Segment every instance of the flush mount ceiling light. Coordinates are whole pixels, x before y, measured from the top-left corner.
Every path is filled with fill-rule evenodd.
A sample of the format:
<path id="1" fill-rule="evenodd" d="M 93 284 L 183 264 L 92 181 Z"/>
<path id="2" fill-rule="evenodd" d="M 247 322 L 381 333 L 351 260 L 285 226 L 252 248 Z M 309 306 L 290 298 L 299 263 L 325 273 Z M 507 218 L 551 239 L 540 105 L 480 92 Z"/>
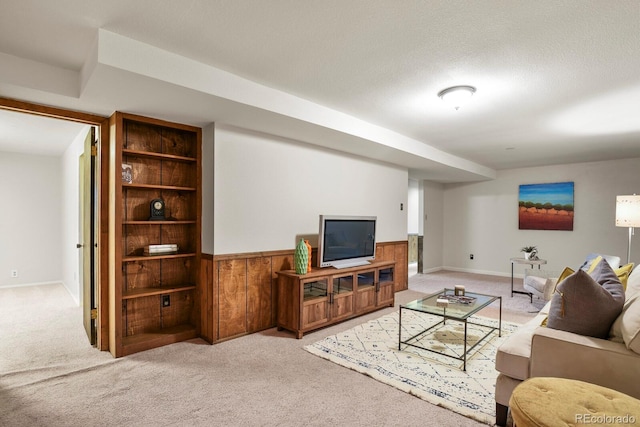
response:
<path id="1" fill-rule="evenodd" d="M 452 106 L 456 111 L 464 104 L 469 100 L 476 90 L 473 86 L 455 86 L 444 89 L 437 94 L 446 104 Z"/>

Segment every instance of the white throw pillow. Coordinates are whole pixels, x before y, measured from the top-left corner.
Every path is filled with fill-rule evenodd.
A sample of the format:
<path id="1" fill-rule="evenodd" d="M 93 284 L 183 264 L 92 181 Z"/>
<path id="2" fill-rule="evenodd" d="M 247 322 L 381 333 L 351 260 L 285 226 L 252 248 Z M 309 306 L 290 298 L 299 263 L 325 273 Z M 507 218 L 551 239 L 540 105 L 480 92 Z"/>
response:
<path id="1" fill-rule="evenodd" d="M 640 291 L 640 267 L 638 268 L 634 268 L 631 273 L 627 281 L 626 294 L 626 298 L 629 299 Z"/>
<path id="2" fill-rule="evenodd" d="M 554 277 L 552 278 L 548 278 L 546 281 L 544 295 L 544 299 L 547 301 L 551 300 L 554 291 L 558 280 L 558 277 Z"/>
<path id="3" fill-rule="evenodd" d="M 640 293 L 626 300 L 622 312 L 617 318 L 611 327 L 610 336 L 610 341 L 620 342 L 624 342 L 628 349 L 640 354 Z"/>

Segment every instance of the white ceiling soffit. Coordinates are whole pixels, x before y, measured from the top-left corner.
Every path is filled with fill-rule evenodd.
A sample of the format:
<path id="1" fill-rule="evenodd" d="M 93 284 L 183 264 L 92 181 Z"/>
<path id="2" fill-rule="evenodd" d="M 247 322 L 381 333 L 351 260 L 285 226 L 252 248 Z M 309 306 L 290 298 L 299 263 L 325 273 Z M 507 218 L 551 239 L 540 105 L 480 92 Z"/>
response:
<path id="1" fill-rule="evenodd" d="M 173 85 L 206 95 L 202 109 L 193 104 L 193 92 L 183 92 L 183 106 L 179 111 L 190 112 L 190 121 L 195 120 L 203 124 L 211 120 L 211 106 L 217 107 L 215 117 L 235 126 L 264 131 L 274 134 L 351 153 L 363 154 L 371 158 L 429 170 L 435 165 L 442 165 L 433 172 L 434 178 L 445 170 L 454 173 L 458 169 L 463 177 L 479 179 L 495 178 L 495 171 L 445 152 L 392 131 L 298 97 L 254 82 L 224 71 L 138 41 L 100 29 L 95 54 L 89 57 L 96 60 L 96 65 L 86 64 L 83 70 L 94 69 L 89 76 L 83 76 L 84 93 L 91 98 L 90 91 L 105 92 L 103 88 L 109 88 L 106 95 L 113 97 L 113 84 L 104 85 L 100 78 L 103 67 L 110 72 L 116 70 L 126 73 L 118 78 L 121 86 L 128 73 L 153 79 L 149 84 L 159 86 L 152 92 L 150 87 L 142 91 L 139 84 L 130 85 L 138 90 L 132 93 L 130 87 L 124 96 L 131 99 L 137 92 L 142 103 L 148 103 L 150 92 L 162 96 L 171 88 L 165 86 Z M 157 105 L 165 105 L 168 98 L 173 105 L 181 95 L 177 92 L 173 97 L 159 99 Z M 122 102 L 123 97 L 117 97 L 113 102 Z"/>
<path id="2" fill-rule="evenodd" d="M 43 103 L 43 90 L 50 104 L 67 108 L 77 108 L 97 114 L 108 115 L 117 110 L 146 115 L 203 126 L 214 120 L 235 126 L 268 133 L 400 165 L 416 172 L 419 178 L 443 182 L 475 181 L 495 178 L 495 170 L 443 151 L 398 133 L 295 96 L 251 81 L 222 70 L 108 31 L 100 29 L 95 42 L 80 72 L 53 68 L 47 65 L 4 54 L 1 80 L 33 91 L 34 97 Z M 12 88 L 5 84 L 2 92 L 11 94 Z M 47 78 L 43 79 L 43 73 L 49 73 Z"/>

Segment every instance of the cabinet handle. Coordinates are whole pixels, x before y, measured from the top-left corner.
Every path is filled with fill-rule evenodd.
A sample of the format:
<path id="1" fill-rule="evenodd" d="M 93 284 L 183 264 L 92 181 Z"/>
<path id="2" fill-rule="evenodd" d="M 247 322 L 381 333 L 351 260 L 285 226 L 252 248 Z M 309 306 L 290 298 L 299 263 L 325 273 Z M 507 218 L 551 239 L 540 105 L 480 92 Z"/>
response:
<path id="1" fill-rule="evenodd" d="M 376 292 L 379 292 L 380 290 L 380 282 L 376 282 L 375 285 Z"/>
<path id="2" fill-rule="evenodd" d="M 329 295 L 329 303 L 332 304 L 334 303 L 334 292 L 331 292 Z"/>

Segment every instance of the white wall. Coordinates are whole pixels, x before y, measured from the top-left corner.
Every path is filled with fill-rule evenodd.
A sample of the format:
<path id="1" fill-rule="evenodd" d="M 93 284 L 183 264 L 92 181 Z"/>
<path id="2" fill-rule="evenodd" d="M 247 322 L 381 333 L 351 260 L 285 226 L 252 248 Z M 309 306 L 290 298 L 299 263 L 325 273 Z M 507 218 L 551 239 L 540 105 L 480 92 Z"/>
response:
<path id="1" fill-rule="evenodd" d="M 420 186 L 418 180 L 408 179 L 408 200 L 407 204 L 408 226 L 407 234 L 421 234 L 422 229 L 421 224 L 422 226 L 421 216 L 422 208 L 420 205 Z"/>
<path id="2" fill-rule="evenodd" d="M 319 214 L 374 215 L 378 217 L 377 242 L 407 240 L 407 210 L 399 210 L 402 202 L 406 208 L 408 173 L 406 169 L 286 139 L 232 127 L 216 125 L 215 131 L 214 172 L 214 189 L 215 201 L 214 214 L 214 254 L 238 253 L 287 249 L 293 249 L 300 236 L 308 236 L 313 247 L 317 244 Z"/>
<path id="3" fill-rule="evenodd" d="M 443 263 L 443 251 L 444 239 L 443 241 L 444 215 L 443 203 L 444 197 L 444 185 L 427 181 L 422 181 L 423 195 L 423 207 L 424 217 L 423 224 L 423 273 L 441 269 Z"/>
<path id="4" fill-rule="evenodd" d="M 202 129 L 202 249 L 203 253 L 214 254 L 214 156 L 214 147 L 215 125 L 211 124 Z"/>
<path id="5" fill-rule="evenodd" d="M 90 126 L 86 126 L 78 135 L 59 159 L 61 170 L 61 191 L 62 195 L 60 200 L 62 212 L 61 218 L 62 240 L 61 245 L 58 249 L 62 254 L 62 282 L 78 305 L 82 300 L 82 292 L 79 263 L 80 249 L 76 248 L 76 244 L 82 242 L 79 230 L 80 200 L 79 191 L 79 156 L 84 152 L 84 141 L 87 134 L 90 130 Z"/>
<path id="6" fill-rule="evenodd" d="M 61 165 L 58 157 L 42 156 L 0 152 L 0 200 L 4 201 L 0 213 L 0 287 L 56 282 L 60 282 L 62 277 L 61 230 Z M 11 278 L 9 272 L 14 269 L 18 269 L 18 278 Z"/>
<path id="7" fill-rule="evenodd" d="M 566 266 L 578 267 L 589 252 L 598 252 L 617 255 L 626 260 L 628 229 L 614 227 L 616 195 L 640 193 L 640 159 L 619 160 L 499 171 L 496 180 L 476 183 L 446 185 L 444 193 L 444 245 L 443 264 L 446 268 L 494 274 L 510 275 L 511 265 L 508 258 L 520 256 L 519 249 L 525 245 L 537 245 L 540 258 L 548 260 L 550 269 L 560 269 Z M 573 181 L 575 185 L 574 204 L 575 208 L 574 231 L 518 230 L 518 191 L 521 184 L 547 183 Z M 640 235 L 633 241 L 632 258 L 640 263 Z M 469 258 L 470 252 L 476 256 L 472 262 Z M 515 274 L 522 274 L 521 268 Z"/>

